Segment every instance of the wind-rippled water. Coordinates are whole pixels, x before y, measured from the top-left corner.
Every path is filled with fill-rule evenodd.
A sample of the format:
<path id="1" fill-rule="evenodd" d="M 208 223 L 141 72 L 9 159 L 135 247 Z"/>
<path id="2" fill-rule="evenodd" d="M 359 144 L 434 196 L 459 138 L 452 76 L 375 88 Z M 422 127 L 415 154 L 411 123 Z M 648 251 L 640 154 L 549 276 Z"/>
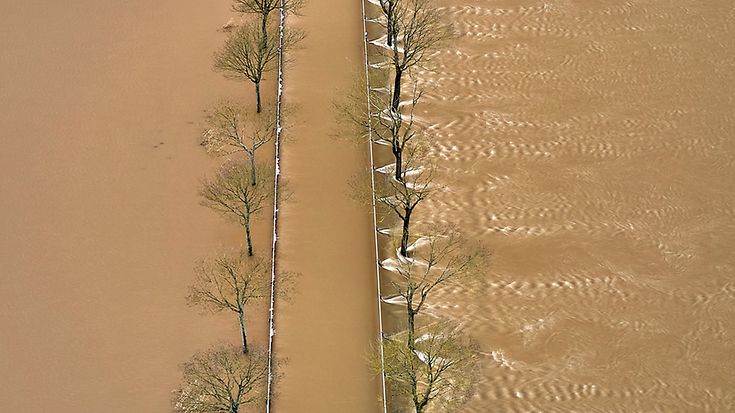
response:
<path id="1" fill-rule="evenodd" d="M 735 4 L 728 0 L 698 1 L 611 1 L 600 0 L 512 1 L 464 0 L 439 3 L 459 32 L 459 39 L 432 58 L 435 68 L 420 73 L 425 96 L 421 115 L 435 134 L 432 155 L 439 163 L 442 183 L 452 190 L 436 195 L 423 206 L 421 221 L 456 225 L 467 237 L 480 239 L 494 255 L 485 278 L 459 289 L 442 290 L 429 313 L 460 322 L 480 343 L 484 357 L 483 377 L 466 412 L 725 412 L 735 410 L 735 211 L 735 158 L 733 97 L 735 93 Z"/>

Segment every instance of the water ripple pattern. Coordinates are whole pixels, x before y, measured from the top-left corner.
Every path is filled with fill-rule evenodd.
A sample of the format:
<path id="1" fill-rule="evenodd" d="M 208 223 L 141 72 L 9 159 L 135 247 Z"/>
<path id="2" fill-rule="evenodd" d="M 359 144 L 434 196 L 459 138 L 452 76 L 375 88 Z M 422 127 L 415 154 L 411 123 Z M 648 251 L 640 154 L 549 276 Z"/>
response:
<path id="1" fill-rule="evenodd" d="M 441 182 L 447 189 L 425 203 L 420 222 L 455 225 L 468 236 L 480 239 L 494 254 L 487 277 L 461 288 L 443 290 L 426 312 L 458 322 L 480 342 L 485 369 L 475 397 L 464 412 L 735 412 L 735 227 L 735 35 L 735 4 L 728 0 L 697 1 L 529 0 L 440 0 L 440 8 L 454 24 L 459 38 L 448 49 L 437 51 L 419 76 L 425 91 L 422 112 L 434 140 L 430 152 L 440 167 Z"/>

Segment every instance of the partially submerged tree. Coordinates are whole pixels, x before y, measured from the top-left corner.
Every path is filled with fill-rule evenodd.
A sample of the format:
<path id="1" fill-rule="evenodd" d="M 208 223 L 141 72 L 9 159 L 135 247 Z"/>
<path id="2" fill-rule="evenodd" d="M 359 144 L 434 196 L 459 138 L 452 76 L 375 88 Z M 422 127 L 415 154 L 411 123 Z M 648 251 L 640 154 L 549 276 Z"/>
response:
<path id="1" fill-rule="evenodd" d="M 395 276 L 391 277 L 391 283 L 398 295 L 406 301 L 407 345 L 411 349 L 415 346 L 416 318 L 422 311 L 432 292 L 439 288 L 461 284 L 467 280 L 478 275 L 486 256 L 484 249 L 475 245 L 471 245 L 464 240 L 459 233 L 453 230 L 443 230 L 431 235 L 420 238 L 411 246 L 412 258 L 398 256 L 396 261 Z"/>
<path id="2" fill-rule="evenodd" d="M 417 341 L 415 348 L 409 348 L 401 335 L 383 340 L 385 379 L 392 393 L 412 406 L 415 413 L 423 413 L 431 405 L 436 411 L 447 412 L 455 410 L 469 399 L 477 378 L 478 359 L 474 344 L 465 337 L 442 326 L 438 325 L 427 329 Z"/>
<path id="3" fill-rule="evenodd" d="M 268 33 L 267 26 L 270 15 L 281 7 L 281 0 L 233 0 L 233 9 L 237 12 L 248 14 L 254 14 L 259 16 L 261 23 L 261 31 L 264 39 L 267 43 Z M 303 0 L 284 0 L 284 11 L 293 13 L 298 11 L 303 4 Z"/>
<path id="4" fill-rule="evenodd" d="M 240 254 L 234 255 L 224 254 L 210 260 L 203 260 L 195 268 L 196 279 L 187 298 L 191 304 L 201 306 L 211 311 L 216 312 L 227 310 L 237 314 L 242 338 L 242 353 L 248 353 L 248 346 L 246 324 L 246 309 L 251 301 L 262 299 L 268 296 L 270 289 L 270 264 L 266 259 L 257 256 L 248 259 L 243 250 Z"/>
<path id="5" fill-rule="evenodd" d="M 375 120 L 373 115 L 379 108 L 383 109 L 389 106 L 389 91 L 384 88 L 368 88 L 368 84 L 373 85 L 385 84 L 388 80 L 388 70 L 372 69 L 368 72 L 369 80 L 363 71 L 356 72 L 348 86 L 339 90 L 332 104 L 335 112 L 337 129 L 332 134 L 333 136 L 346 139 L 361 145 L 365 143 Z"/>
<path id="6" fill-rule="evenodd" d="M 398 110 L 401 96 L 401 85 L 403 74 L 415 67 L 421 65 L 427 52 L 435 48 L 444 41 L 449 39 L 453 33 L 451 26 L 443 21 L 440 13 L 433 5 L 432 0 L 400 0 L 397 4 L 396 16 L 394 22 L 397 33 L 397 41 L 393 42 L 391 59 L 394 72 L 394 81 L 391 106 L 394 111 Z"/>
<path id="7" fill-rule="evenodd" d="M 248 354 L 244 354 L 236 347 L 219 346 L 196 354 L 182 366 L 183 374 L 183 380 L 182 387 L 175 391 L 173 403 L 174 411 L 178 413 L 239 413 L 240 407 L 249 404 L 262 404 L 265 400 L 265 396 L 268 368 L 267 355 L 264 351 L 253 349 Z"/>
<path id="8" fill-rule="evenodd" d="M 276 36 L 266 37 L 258 26 L 253 23 L 246 23 L 230 34 L 222 49 L 215 53 L 214 67 L 230 78 L 248 80 L 255 85 L 256 97 L 256 112 L 261 113 L 261 100 L 260 87 L 264 73 L 274 70 L 278 55 L 279 41 Z"/>
<path id="9" fill-rule="evenodd" d="M 265 205 L 265 201 L 272 195 L 272 186 L 266 185 L 272 181 L 270 169 L 259 165 L 255 167 L 256 185 L 250 185 L 250 170 L 235 162 L 229 162 L 221 167 L 214 177 L 203 179 L 200 191 L 202 205 L 206 206 L 239 223 L 245 227 L 248 250 L 248 255 L 252 257 L 253 251 L 251 233 L 250 229 L 252 216 L 260 212 Z"/>
<path id="10" fill-rule="evenodd" d="M 373 124 L 373 130 L 376 137 L 381 140 L 389 144 L 395 161 L 394 176 L 397 181 L 405 181 L 405 176 L 403 155 L 411 141 L 419 134 L 416 127 L 414 114 L 415 108 L 422 94 L 417 88 L 417 82 L 414 81 L 412 100 L 409 106 L 407 114 L 403 114 L 401 110 L 391 110 L 391 108 L 382 105 L 383 101 L 378 101 L 373 109 L 373 116 L 376 120 Z"/>
<path id="11" fill-rule="evenodd" d="M 419 145 L 409 145 L 402 151 L 403 163 L 405 170 L 402 174 L 404 180 L 396 180 L 394 174 L 380 174 L 376 176 L 376 200 L 395 213 L 401 221 L 402 231 L 399 251 L 402 256 L 407 256 L 410 239 L 411 220 L 416 207 L 430 196 L 437 186 L 434 182 L 434 167 L 426 162 L 420 162 L 424 159 L 423 150 Z"/>
<path id="12" fill-rule="evenodd" d="M 202 135 L 202 144 L 209 153 L 217 155 L 227 155 L 237 152 L 243 152 L 249 160 L 250 180 L 251 185 L 256 185 L 256 171 L 255 154 L 258 149 L 273 139 L 276 127 L 275 116 L 271 108 L 266 110 L 265 116 L 251 117 L 234 102 L 222 101 L 207 111 L 206 120 L 207 127 Z"/>

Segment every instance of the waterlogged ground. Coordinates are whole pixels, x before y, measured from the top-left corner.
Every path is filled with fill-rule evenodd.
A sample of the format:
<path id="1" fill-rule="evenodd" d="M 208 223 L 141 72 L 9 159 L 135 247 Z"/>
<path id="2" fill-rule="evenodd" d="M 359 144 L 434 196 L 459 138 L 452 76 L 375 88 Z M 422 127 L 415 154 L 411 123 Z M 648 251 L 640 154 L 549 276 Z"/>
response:
<path id="1" fill-rule="evenodd" d="M 735 246 L 735 146 L 732 140 L 735 81 L 735 7 L 728 1 L 551 1 L 439 1 L 459 32 L 456 43 L 433 56 L 434 70 L 421 73 L 425 96 L 420 120 L 434 132 L 432 155 L 440 167 L 441 182 L 452 189 L 425 204 L 418 217 L 424 224 L 453 224 L 494 253 L 486 277 L 458 289 L 439 291 L 426 313 L 461 324 L 481 345 L 484 370 L 466 412 L 728 412 L 735 406 L 735 260 L 730 252 Z M 0 153 L 0 331 L 0 411 L 53 411 L 159 412 L 168 410 L 170 393 L 180 379 L 177 366 L 193 352 L 219 341 L 238 341 L 230 318 L 200 316 L 183 302 L 194 259 L 242 241 L 240 231 L 196 204 L 197 179 L 216 165 L 195 144 L 203 107 L 224 96 L 243 97 L 248 90 L 211 73 L 211 55 L 224 38 L 215 30 L 229 19 L 228 2 L 79 2 L 52 5 L 29 2 L 0 5 L 0 43 L 6 58 L 0 66 L 0 119 L 3 149 Z M 330 140 L 333 96 L 361 66 L 359 8 L 312 2 L 297 20 L 311 32 L 285 80 L 293 108 L 292 151 L 285 150 L 283 170 L 295 195 L 283 208 L 283 269 L 301 271 L 301 293 L 280 309 L 278 348 L 289 358 L 276 407 L 284 411 L 377 411 L 378 385 L 364 362 L 369 345 L 376 335 L 370 218 L 363 208 L 349 200 L 347 179 L 366 164 L 364 149 Z M 270 220 L 262 217 L 255 248 L 269 248 Z M 265 338 L 265 325 L 255 324 L 252 335 Z M 388 328 L 395 328 L 397 311 L 389 311 Z M 325 43 L 340 52 L 326 54 Z"/>
<path id="2" fill-rule="evenodd" d="M 225 37 L 218 29 L 230 18 L 229 1 L 76 1 L 70 2 L 3 2 L 0 6 L 0 141 L 0 405 L 1 412 L 116 413 L 170 411 L 171 390 L 179 385 L 179 365 L 194 353 L 218 342 L 239 342 L 237 320 L 233 315 L 203 316 L 184 301 L 195 260 L 245 242 L 241 230 L 198 204 L 197 190 L 200 176 L 213 171 L 220 161 L 209 159 L 198 144 L 203 109 L 222 97 L 247 98 L 253 90 L 224 79 L 211 70 L 211 56 Z M 269 250 L 271 221 L 266 212 L 255 227 L 256 250 Z M 251 341 L 263 344 L 267 338 L 266 307 L 253 314 Z"/>
<path id="3" fill-rule="evenodd" d="M 460 323 L 481 345 L 484 367 L 475 395 L 463 412 L 635 412 L 727 412 L 735 407 L 735 256 L 735 145 L 730 135 L 735 127 L 735 8 L 730 1 L 465 1 L 439 2 L 460 35 L 453 45 L 433 56 L 434 70 L 420 73 L 425 96 L 421 117 L 433 136 L 432 155 L 440 167 L 441 182 L 451 189 L 428 202 L 419 213 L 421 222 L 456 225 L 468 237 L 481 240 L 493 254 L 490 270 L 482 281 L 436 294 L 428 313 Z"/>

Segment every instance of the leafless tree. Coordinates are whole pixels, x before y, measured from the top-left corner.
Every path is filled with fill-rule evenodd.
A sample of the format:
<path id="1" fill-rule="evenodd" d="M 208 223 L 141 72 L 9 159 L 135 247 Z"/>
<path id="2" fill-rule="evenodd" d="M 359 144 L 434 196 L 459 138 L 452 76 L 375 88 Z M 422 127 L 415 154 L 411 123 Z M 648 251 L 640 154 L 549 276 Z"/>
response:
<path id="1" fill-rule="evenodd" d="M 261 113 L 261 100 L 260 87 L 264 73 L 274 70 L 278 55 L 279 42 L 277 37 L 266 37 L 258 26 L 251 22 L 243 25 L 231 33 L 222 49 L 215 53 L 214 68 L 224 73 L 228 77 L 236 79 L 247 79 L 255 85 L 256 97 L 256 112 Z"/>
<path id="2" fill-rule="evenodd" d="M 416 343 L 415 349 L 409 348 L 402 334 L 383 340 L 385 378 L 391 393 L 411 405 L 416 413 L 423 413 L 431 405 L 436 411 L 447 412 L 455 410 L 468 400 L 476 383 L 479 361 L 474 343 L 457 332 L 451 330 L 439 323 L 426 329 Z M 377 367 L 377 363 L 374 359 L 373 364 Z"/>
<path id="3" fill-rule="evenodd" d="M 281 7 L 281 0 L 234 0 L 233 9 L 237 12 L 241 13 L 258 15 L 261 21 L 261 31 L 264 41 L 267 42 L 268 36 L 268 32 L 267 28 L 270 15 Z M 284 0 L 284 7 L 286 12 L 295 13 L 302 7 L 304 2 L 301 0 Z"/>
<path id="4" fill-rule="evenodd" d="M 370 113 L 375 112 L 380 108 L 389 107 L 389 90 L 386 94 L 387 89 L 368 88 L 368 84 L 373 85 L 387 84 L 389 71 L 381 69 L 377 70 L 371 69 L 368 73 L 370 78 L 366 78 L 364 70 L 356 72 L 348 86 L 339 90 L 332 104 L 336 118 L 336 128 L 332 135 L 339 138 L 343 138 L 361 145 L 365 143 L 375 119 Z M 368 108 L 368 100 L 371 104 Z"/>
<path id="5" fill-rule="evenodd" d="M 336 127 L 332 134 L 335 138 L 342 138 L 360 144 L 364 144 L 368 135 L 369 127 L 369 119 L 367 101 L 367 88 L 365 76 L 363 72 L 358 72 L 348 87 L 338 91 L 337 96 L 332 103 L 335 114 Z"/>
<path id="6" fill-rule="evenodd" d="M 433 5 L 432 0 L 398 0 L 395 21 L 397 36 L 392 46 L 392 64 L 394 71 L 394 81 L 391 106 L 394 111 L 398 110 L 401 94 L 402 75 L 414 67 L 422 64 L 427 52 L 435 48 L 452 36 L 453 31 L 450 25 L 444 22 L 440 13 Z"/>
<path id="7" fill-rule="evenodd" d="M 249 404 L 262 404 L 265 400 L 266 383 L 268 370 L 267 353 L 256 348 L 244 355 L 237 347 L 218 346 L 204 352 L 197 353 L 187 362 L 183 364 L 183 382 L 181 388 L 174 392 L 173 407 L 176 413 L 239 413 L 240 407 Z"/>
<path id="8" fill-rule="evenodd" d="M 253 251 L 250 228 L 252 216 L 260 212 L 265 205 L 265 201 L 269 199 L 272 193 L 270 168 L 257 165 L 255 170 L 256 180 L 256 185 L 250 185 L 250 170 L 232 161 L 222 166 L 212 179 L 206 178 L 202 180 L 200 195 L 202 199 L 202 204 L 220 213 L 224 216 L 235 220 L 245 227 L 248 250 L 248 255 L 252 257 Z"/>
<path id="9" fill-rule="evenodd" d="M 265 114 L 253 118 L 233 102 L 223 101 L 207 111 L 206 120 L 207 127 L 202 134 L 202 144 L 209 153 L 217 155 L 229 155 L 236 152 L 243 152 L 249 160 L 250 179 L 251 185 L 256 185 L 256 179 L 255 154 L 258 149 L 273 139 L 276 125 L 273 109 L 266 108 Z"/>
<path id="10" fill-rule="evenodd" d="M 407 145 L 402 152 L 402 159 L 405 169 L 402 175 L 405 179 L 397 180 L 393 174 L 376 174 L 376 195 L 377 201 L 395 213 L 401 221 L 402 228 L 400 246 L 400 255 L 408 256 L 408 246 L 410 239 L 411 220 L 416 207 L 425 200 L 437 189 L 437 185 L 434 181 L 434 167 L 426 161 L 426 157 L 423 155 L 424 149 L 418 145 Z"/>
<path id="11" fill-rule="evenodd" d="M 414 81 L 414 86 L 412 92 L 412 100 L 405 114 L 400 110 L 391 110 L 391 108 L 383 105 L 384 101 L 376 100 L 371 101 L 375 103 L 372 111 L 375 121 L 372 123 L 374 135 L 380 140 L 382 140 L 389 144 L 395 161 L 394 176 L 396 180 L 401 181 L 405 180 L 403 155 L 408 145 L 420 134 L 426 141 L 430 135 L 419 132 L 415 120 L 414 112 L 422 93 L 417 87 L 417 82 Z M 422 143 L 424 146 L 427 142 Z"/>
<path id="12" fill-rule="evenodd" d="M 401 181 L 405 180 L 403 154 L 409 144 L 416 140 L 422 140 L 421 146 L 427 146 L 431 137 L 425 130 L 421 130 L 416 121 L 415 110 L 422 95 L 415 78 L 413 84 L 411 104 L 397 111 L 390 110 L 390 99 L 381 91 L 372 90 L 368 91 L 363 73 L 350 87 L 340 92 L 339 99 L 335 101 L 333 105 L 337 115 L 337 121 L 339 128 L 336 136 L 347 136 L 362 144 L 371 129 L 373 133 L 373 140 L 380 144 L 389 145 L 395 160 L 395 168 L 393 173 L 396 180 Z M 386 71 L 372 71 L 371 84 L 381 84 Z M 370 110 L 366 107 L 369 100 Z"/>
<path id="13" fill-rule="evenodd" d="M 196 279 L 187 298 L 191 304 L 201 306 L 213 312 L 231 311 L 237 314 L 242 338 L 242 353 L 248 353 L 248 346 L 246 324 L 246 309 L 251 300 L 258 300 L 268 296 L 270 288 L 270 263 L 262 257 L 247 257 L 244 251 L 237 255 L 223 254 L 213 259 L 201 261 L 195 268 Z"/>
<path id="14" fill-rule="evenodd" d="M 478 276 L 486 257 L 486 251 L 477 245 L 473 245 L 465 241 L 458 232 L 451 230 L 437 230 L 434 234 L 420 238 L 410 247 L 412 251 L 411 258 L 398 256 L 391 283 L 398 295 L 406 301 L 407 333 L 407 345 L 412 349 L 415 343 L 416 317 L 424 308 L 431 293 L 437 288 L 461 284 L 470 278 Z"/>

